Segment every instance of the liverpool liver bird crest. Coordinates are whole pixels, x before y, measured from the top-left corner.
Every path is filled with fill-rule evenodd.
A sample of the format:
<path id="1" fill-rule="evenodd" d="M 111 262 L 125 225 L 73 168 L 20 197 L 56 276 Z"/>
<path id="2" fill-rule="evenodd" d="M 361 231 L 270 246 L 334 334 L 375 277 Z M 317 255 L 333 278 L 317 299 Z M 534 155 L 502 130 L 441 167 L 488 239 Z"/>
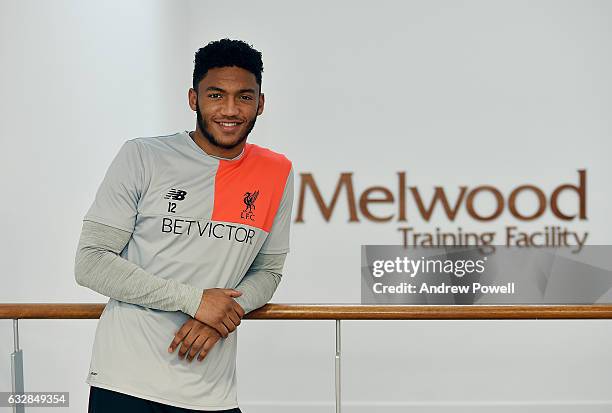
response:
<path id="1" fill-rule="evenodd" d="M 241 218 L 246 219 L 250 219 L 254 221 L 254 216 L 255 202 L 259 194 L 259 190 L 254 191 L 256 192 L 250 193 L 252 192 L 247 192 L 244 194 L 243 201 L 245 205 L 245 209 L 241 212 Z"/>

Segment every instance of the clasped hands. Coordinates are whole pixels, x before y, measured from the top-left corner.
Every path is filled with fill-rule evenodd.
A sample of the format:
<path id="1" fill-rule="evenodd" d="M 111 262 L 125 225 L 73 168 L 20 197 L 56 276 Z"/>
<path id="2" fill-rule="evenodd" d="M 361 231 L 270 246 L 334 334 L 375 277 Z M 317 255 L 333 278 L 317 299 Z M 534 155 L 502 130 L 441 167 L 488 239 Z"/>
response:
<path id="1" fill-rule="evenodd" d="M 243 294 L 235 289 L 214 288 L 204 290 L 200 304 L 194 318 L 187 320 L 176 333 L 168 349 L 168 353 L 173 353 L 182 341 L 178 354 L 181 359 L 186 357 L 190 363 L 198 354 L 198 361 L 202 361 L 221 337 L 225 338 L 236 329 L 244 315 L 244 309 L 233 299 Z"/>

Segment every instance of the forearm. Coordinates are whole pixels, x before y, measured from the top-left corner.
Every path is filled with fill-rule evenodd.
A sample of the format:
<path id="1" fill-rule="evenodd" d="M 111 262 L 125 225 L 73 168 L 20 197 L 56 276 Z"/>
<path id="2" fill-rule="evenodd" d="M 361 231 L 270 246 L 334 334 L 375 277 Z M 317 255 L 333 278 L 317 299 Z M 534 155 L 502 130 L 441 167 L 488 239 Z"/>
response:
<path id="1" fill-rule="evenodd" d="M 101 294 L 117 300 L 150 308 L 167 311 L 181 311 L 193 317 L 199 307 L 202 295 L 202 289 L 170 279 L 165 279 L 148 273 L 140 267 L 118 255 L 130 239 L 132 233 L 95 222 L 85 220 L 83 226 L 75 260 L 75 277 L 78 284 L 89 288 Z"/>
<path id="2" fill-rule="evenodd" d="M 282 276 L 282 271 L 286 254 L 259 254 L 241 281 L 235 288 L 243 293 L 240 297 L 234 299 L 244 310 L 246 314 L 264 305 L 269 302 L 281 280 Z"/>

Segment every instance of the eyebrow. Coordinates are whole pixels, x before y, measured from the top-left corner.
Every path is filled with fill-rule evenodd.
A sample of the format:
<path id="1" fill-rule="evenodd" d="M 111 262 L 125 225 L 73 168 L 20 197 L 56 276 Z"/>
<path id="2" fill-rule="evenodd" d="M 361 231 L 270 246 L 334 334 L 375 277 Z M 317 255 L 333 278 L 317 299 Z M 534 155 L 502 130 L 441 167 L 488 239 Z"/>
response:
<path id="1" fill-rule="evenodd" d="M 226 92 L 224 89 L 217 87 L 211 86 L 207 88 L 206 91 L 211 91 Z M 248 89 L 242 89 L 237 92 L 240 93 L 251 93 L 255 94 L 256 92 L 255 90 L 251 88 L 246 88 Z"/>

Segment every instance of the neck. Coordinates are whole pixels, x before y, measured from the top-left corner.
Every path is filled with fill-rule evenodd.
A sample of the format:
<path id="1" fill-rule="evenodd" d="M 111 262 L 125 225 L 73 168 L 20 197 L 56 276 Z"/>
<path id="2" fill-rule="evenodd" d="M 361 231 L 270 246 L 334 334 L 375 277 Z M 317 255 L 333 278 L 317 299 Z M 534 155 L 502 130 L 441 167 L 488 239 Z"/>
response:
<path id="1" fill-rule="evenodd" d="M 209 155 L 220 158 L 228 159 L 232 159 L 236 157 L 241 154 L 244 148 L 246 141 L 235 147 L 230 149 L 223 148 L 212 144 L 209 140 L 205 138 L 197 126 L 195 131 L 189 133 L 189 135 L 192 139 L 203 151 Z"/>

